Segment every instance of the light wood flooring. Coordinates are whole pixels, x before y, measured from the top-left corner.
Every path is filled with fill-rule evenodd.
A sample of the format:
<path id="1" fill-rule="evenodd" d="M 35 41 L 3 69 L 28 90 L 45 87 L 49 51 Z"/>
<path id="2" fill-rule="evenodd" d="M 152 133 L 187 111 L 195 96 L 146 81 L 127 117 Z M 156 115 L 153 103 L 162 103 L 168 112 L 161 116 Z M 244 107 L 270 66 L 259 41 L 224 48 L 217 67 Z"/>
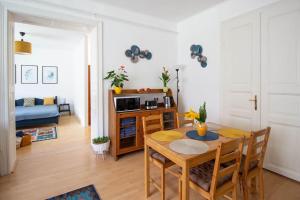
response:
<path id="1" fill-rule="evenodd" d="M 15 172 L 11 175 L 4 177 L 0 177 L 0 200 L 27 200 L 44 199 L 70 191 L 90 184 L 94 184 L 101 198 L 105 200 L 135 200 L 144 199 L 143 155 L 143 151 L 141 151 L 121 157 L 117 162 L 112 158 L 108 156 L 105 160 L 96 157 L 91 150 L 90 143 L 89 129 L 82 128 L 75 117 L 66 116 L 61 118 L 58 128 L 58 139 L 39 142 L 34 143 L 30 146 L 21 148 L 17 150 L 17 158 L 18 160 Z M 265 196 L 267 200 L 300 200 L 300 183 L 288 179 L 273 173 L 265 171 Z M 178 199 L 177 186 L 177 180 L 171 176 L 167 174 L 167 189 L 166 193 L 167 199 Z M 149 199 L 159 199 L 159 193 L 151 187 L 152 195 Z M 191 190 L 191 199 L 201 199 L 199 195 Z M 155 167 L 151 168 L 152 175 L 158 176 Z M 257 199 L 257 195 L 252 195 L 252 199 Z"/>

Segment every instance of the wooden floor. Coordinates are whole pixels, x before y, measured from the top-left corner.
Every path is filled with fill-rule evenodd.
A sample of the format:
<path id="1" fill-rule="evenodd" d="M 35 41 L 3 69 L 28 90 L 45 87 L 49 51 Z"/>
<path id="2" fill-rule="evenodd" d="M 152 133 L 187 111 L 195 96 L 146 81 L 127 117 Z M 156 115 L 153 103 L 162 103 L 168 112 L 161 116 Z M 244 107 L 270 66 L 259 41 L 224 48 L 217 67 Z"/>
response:
<path id="1" fill-rule="evenodd" d="M 121 157 L 116 163 L 111 157 L 107 157 L 105 161 L 95 156 L 92 151 L 90 145 L 89 129 L 82 128 L 76 118 L 67 116 L 61 118 L 58 130 L 58 139 L 39 142 L 34 143 L 30 146 L 17 150 L 17 156 L 18 160 L 15 173 L 11 175 L 0 178 L 0 200 L 27 200 L 44 199 L 82 187 L 90 184 L 94 184 L 101 198 L 105 200 L 135 200 L 144 199 L 143 155 L 142 151 Z M 267 171 L 265 173 L 265 194 L 267 200 L 300 200 L 300 183 L 288 179 Z M 177 186 L 177 181 L 171 176 L 167 174 L 167 199 L 178 199 Z M 159 193 L 152 188 L 152 196 L 148 199 L 159 199 Z M 201 199 L 198 194 L 191 191 L 191 199 Z M 155 168 L 151 168 L 152 175 L 157 176 L 157 172 Z M 257 199 L 257 196 L 253 195 L 251 199 Z"/>

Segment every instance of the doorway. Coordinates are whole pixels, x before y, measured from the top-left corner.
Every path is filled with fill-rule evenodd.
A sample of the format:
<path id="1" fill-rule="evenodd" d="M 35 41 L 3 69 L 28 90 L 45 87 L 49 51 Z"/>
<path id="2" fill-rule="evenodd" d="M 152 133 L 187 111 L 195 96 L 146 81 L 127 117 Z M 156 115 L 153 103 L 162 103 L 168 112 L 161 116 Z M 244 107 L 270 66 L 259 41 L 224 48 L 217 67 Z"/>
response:
<path id="1" fill-rule="evenodd" d="M 0 175 L 5 175 L 11 173 L 15 167 L 16 159 L 16 147 L 15 134 L 16 130 L 15 125 L 15 115 L 14 74 L 14 62 L 13 55 L 14 35 L 13 37 L 14 28 L 13 24 L 16 22 L 21 22 L 25 19 L 31 21 L 37 20 L 40 24 L 47 22 L 48 26 L 66 27 L 68 28 L 73 27 L 77 30 L 85 31 L 86 36 L 90 38 L 92 44 L 91 49 L 91 65 L 94 66 L 91 77 L 91 87 L 93 88 L 91 91 L 91 108 L 94 112 L 90 113 L 93 119 L 91 123 L 91 139 L 103 133 L 103 119 L 102 94 L 103 94 L 100 82 L 102 79 L 102 40 L 102 24 L 100 19 L 89 16 L 84 16 L 80 13 L 71 17 L 69 15 L 65 15 L 62 11 L 53 13 L 52 9 L 44 10 L 44 12 L 36 12 L 37 10 L 33 8 L 22 10 L 22 13 L 15 10 L 16 5 L 3 3 L 1 1 L 0 6 L 1 12 L 0 16 L 1 20 L 0 24 L 1 28 L 0 35 L 0 44 L 2 51 L 0 51 L 0 55 L 1 59 L 0 66 L 1 75 L 6 75 L 1 78 L 0 91 L 2 97 L 0 103 L 0 108 L 3 111 L 0 116 L 1 133 L 0 144 L 1 159 L 0 168 Z M 32 13 L 39 13 L 34 17 Z"/>

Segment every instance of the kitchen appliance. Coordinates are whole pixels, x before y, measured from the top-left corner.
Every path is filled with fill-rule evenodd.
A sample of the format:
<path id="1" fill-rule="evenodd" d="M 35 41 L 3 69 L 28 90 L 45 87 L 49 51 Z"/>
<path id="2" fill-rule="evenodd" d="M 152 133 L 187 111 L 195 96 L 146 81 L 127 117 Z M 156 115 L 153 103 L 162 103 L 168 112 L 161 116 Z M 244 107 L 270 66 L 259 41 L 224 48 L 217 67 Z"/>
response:
<path id="1" fill-rule="evenodd" d="M 171 106 L 171 97 L 167 96 L 165 96 L 163 97 L 164 101 L 164 104 L 165 108 L 170 108 Z"/>
<path id="2" fill-rule="evenodd" d="M 117 96 L 119 97 L 114 97 L 114 102 L 115 108 L 117 112 L 126 112 L 140 110 L 140 97 L 138 96 Z"/>
<path id="3" fill-rule="evenodd" d="M 145 103 L 145 108 L 148 109 L 154 109 L 158 108 L 158 98 L 154 98 L 154 100 L 146 100 Z"/>

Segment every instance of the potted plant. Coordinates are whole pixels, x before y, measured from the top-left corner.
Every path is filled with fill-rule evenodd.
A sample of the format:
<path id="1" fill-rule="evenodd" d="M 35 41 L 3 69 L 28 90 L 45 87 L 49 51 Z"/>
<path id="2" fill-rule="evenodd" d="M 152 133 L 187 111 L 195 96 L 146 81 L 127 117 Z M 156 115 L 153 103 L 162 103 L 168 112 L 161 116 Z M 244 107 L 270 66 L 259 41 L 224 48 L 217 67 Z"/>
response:
<path id="1" fill-rule="evenodd" d="M 169 71 L 165 68 L 167 67 L 163 67 L 163 71 L 161 75 L 160 79 L 163 83 L 163 92 L 168 92 L 168 88 L 167 85 L 170 80 L 171 80 L 170 77 Z"/>
<path id="2" fill-rule="evenodd" d="M 111 87 L 114 87 L 114 90 L 116 94 L 121 94 L 123 86 L 125 81 L 129 81 L 127 73 L 125 70 L 125 66 L 121 65 L 118 70 L 117 72 L 114 70 L 108 72 L 106 78 L 105 76 L 104 80 L 111 80 Z"/>
<path id="3" fill-rule="evenodd" d="M 108 151 L 109 149 L 110 144 L 110 140 L 108 136 L 102 136 L 104 137 L 99 137 L 95 138 L 92 140 L 92 144 L 93 150 L 94 150 L 96 154 L 103 154 L 104 151 Z"/>
<path id="4" fill-rule="evenodd" d="M 185 114 L 186 119 L 187 118 L 190 118 L 196 120 L 196 127 L 198 134 L 198 135 L 202 136 L 206 135 L 207 129 L 207 124 L 205 123 L 206 121 L 207 116 L 206 107 L 206 103 L 205 101 L 201 107 L 200 105 L 199 112 L 197 113 L 191 109 L 188 113 Z"/>

